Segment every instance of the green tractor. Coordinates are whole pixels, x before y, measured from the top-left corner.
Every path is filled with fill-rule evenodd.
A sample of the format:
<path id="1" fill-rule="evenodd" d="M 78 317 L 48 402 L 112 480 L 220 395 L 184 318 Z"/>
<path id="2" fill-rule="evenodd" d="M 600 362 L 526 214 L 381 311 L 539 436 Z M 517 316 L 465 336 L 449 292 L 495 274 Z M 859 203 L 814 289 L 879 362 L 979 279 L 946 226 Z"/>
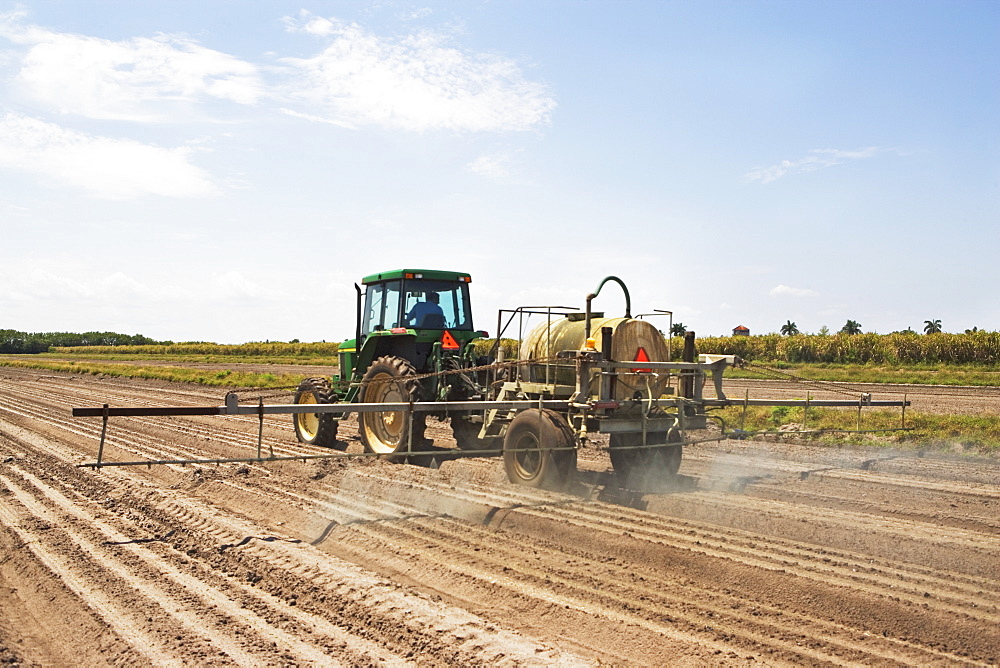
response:
<path id="1" fill-rule="evenodd" d="M 366 276 L 357 290 L 357 323 L 355 339 L 344 341 L 339 348 L 339 374 L 329 378 L 312 378 L 302 381 L 293 400 L 296 404 L 349 402 L 354 403 L 383 403 L 427 401 L 457 401 L 482 399 L 484 390 L 476 373 L 465 370 L 487 361 L 477 358 L 472 342 L 488 335 L 473 328 L 469 288 L 471 277 L 465 273 L 433 270 L 403 269 Z M 359 413 L 359 432 L 366 451 L 395 457 L 428 444 L 423 433 L 428 412 L 387 411 Z M 296 436 L 301 443 L 338 448 L 337 425 L 347 414 L 301 413 L 293 415 Z M 458 447 L 475 449 L 482 424 L 468 415 L 451 413 L 451 424 Z"/>

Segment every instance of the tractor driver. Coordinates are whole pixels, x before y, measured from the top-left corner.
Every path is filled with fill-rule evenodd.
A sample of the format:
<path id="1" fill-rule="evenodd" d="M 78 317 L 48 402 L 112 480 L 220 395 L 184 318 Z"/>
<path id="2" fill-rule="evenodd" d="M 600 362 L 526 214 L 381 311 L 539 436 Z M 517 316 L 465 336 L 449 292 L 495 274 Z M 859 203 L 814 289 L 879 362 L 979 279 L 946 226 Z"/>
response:
<path id="1" fill-rule="evenodd" d="M 426 301 L 416 303 L 404 318 L 404 323 L 412 323 L 417 327 L 444 327 L 444 316 L 442 308 L 439 305 L 439 294 L 436 292 L 427 292 L 426 297 Z"/>

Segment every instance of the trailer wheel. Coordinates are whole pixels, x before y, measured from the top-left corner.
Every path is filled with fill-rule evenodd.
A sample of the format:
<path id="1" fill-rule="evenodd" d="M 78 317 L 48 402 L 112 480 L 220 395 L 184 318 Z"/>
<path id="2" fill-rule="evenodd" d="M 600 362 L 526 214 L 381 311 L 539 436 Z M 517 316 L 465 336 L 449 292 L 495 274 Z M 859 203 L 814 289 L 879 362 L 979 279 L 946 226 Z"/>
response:
<path id="1" fill-rule="evenodd" d="M 677 431 L 669 431 L 665 439 L 660 435 L 661 444 L 647 439 L 647 446 L 660 446 L 642 448 L 642 435 L 638 433 L 614 433 L 610 435 L 609 452 L 613 467 L 625 487 L 641 490 L 650 488 L 669 481 L 676 475 L 680 467 L 682 456 L 682 446 L 676 443 L 681 439 Z"/>
<path id="2" fill-rule="evenodd" d="M 385 455 L 395 455 L 407 452 L 411 430 L 411 420 L 413 443 L 423 445 L 426 415 L 416 413 L 410 416 L 407 411 L 359 412 L 360 436 L 365 448 L 369 452 Z M 365 373 L 359 399 L 361 403 L 382 403 L 415 402 L 422 398 L 419 382 L 407 377 L 416 375 L 416 370 L 410 362 L 400 357 L 387 356 L 376 359 Z"/>
<path id="3" fill-rule="evenodd" d="M 338 422 L 330 413 L 297 413 L 292 416 L 297 440 L 312 445 L 327 447 L 332 447 L 338 444 L 336 439 L 338 428 Z M 324 378 L 310 378 L 302 381 L 295 394 L 294 404 L 324 404 L 335 403 L 338 399 L 332 391 L 328 380 Z"/>
<path id="4" fill-rule="evenodd" d="M 465 450 L 473 450 L 484 449 L 484 441 L 479 436 L 482 425 L 478 423 L 471 422 L 459 417 L 452 417 L 450 420 L 451 428 L 456 442 L 459 448 Z"/>
<path id="5" fill-rule="evenodd" d="M 564 486 L 576 466 L 576 450 L 573 432 L 562 416 L 557 412 L 547 409 L 527 409 L 517 414 L 509 425 L 504 440 L 504 463 L 508 479 L 513 483 L 535 488 L 558 489 Z"/>

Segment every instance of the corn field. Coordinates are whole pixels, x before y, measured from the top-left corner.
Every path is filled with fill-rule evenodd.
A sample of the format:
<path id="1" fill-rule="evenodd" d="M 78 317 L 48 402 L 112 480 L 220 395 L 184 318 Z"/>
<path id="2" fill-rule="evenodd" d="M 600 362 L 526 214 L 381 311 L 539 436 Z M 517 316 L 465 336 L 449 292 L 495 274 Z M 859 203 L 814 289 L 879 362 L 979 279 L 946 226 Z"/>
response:
<path id="1" fill-rule="evenodd" d="M 257 357 L 320 357 L 335 356 L 339 347 L 339 343 L 294 343 L 272 342 L 251 342 L 242 344 L 184 343 L 165 345 L 141 345 L 58 347 L 51 348 L 53 353 L 76 355 L 96 354 L 125 356 L 129 355 L 148 356 L 189 356 L 208 355 Z"/>
<path id="2" fill-rule="evenodd" d="M 939 333 L 930 335 L 896 334 L 819 335 L 803 334 L 788 336 L 779 335 L 708 337 L 697 339 L 697 352 L 734 355 L 750 361 L 763 362 L 911 365 L 928 364 L 989 365 L 1000 363 L 1000 332 L 974 332 L 966 334 Z M 674 338 L 673 349 L 680 350 L 683 345 L 682 339 Z"/>
<path id="3" fill-rule="evenodd" d="M 925 364 L 992 365 L 1000 363 L 1000 332 L 975 332 L 967 334 L 952 334 L 942 333 L 927 335 L 901 334 L 814 335 L 814 334 L 704 337 L 696 340 L 697 352 L 736 355 L 749 361 L 762 362 L 915 365 Z M 96 354 L 126 356 L 192 356 L 205 355 L 259 357 L 336 357 L 339 343 L 315 343 L 251 342 L 242 344 L 185 343 L 166 345 L 53 347 L 53 353 L 79 355 Z M 506 359 L 515 359 L 518 353 L 518 341 L 504 338 L 501 343 Z M 484 355 L 491 352 L 495 339 L 475 341 L 477 354 Z M 671 344 L 677 358 L 683 347 L 683 340 L 676 336 Z"/>

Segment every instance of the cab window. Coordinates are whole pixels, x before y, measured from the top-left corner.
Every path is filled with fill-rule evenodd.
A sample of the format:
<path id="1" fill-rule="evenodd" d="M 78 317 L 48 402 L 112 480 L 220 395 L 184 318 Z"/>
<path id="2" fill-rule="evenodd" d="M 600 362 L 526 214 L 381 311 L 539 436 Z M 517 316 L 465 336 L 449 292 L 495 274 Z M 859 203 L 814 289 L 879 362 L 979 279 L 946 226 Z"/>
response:
<path id="1" fill-rule="evenodd" d="M 425 279 L 408 279 L 403 284 L 402 326 L 415 328 L 473 330 L 467 283 L 463 282 Z"/>
<path id="2" fill-rule="evenodd" d="M 384 330 L 399 326 L 399 316 L 401 292 L 401 281 L 388 281 L 390 282 L 368 285 L 362 321 L 362 336 L 375 331 Z"/>

